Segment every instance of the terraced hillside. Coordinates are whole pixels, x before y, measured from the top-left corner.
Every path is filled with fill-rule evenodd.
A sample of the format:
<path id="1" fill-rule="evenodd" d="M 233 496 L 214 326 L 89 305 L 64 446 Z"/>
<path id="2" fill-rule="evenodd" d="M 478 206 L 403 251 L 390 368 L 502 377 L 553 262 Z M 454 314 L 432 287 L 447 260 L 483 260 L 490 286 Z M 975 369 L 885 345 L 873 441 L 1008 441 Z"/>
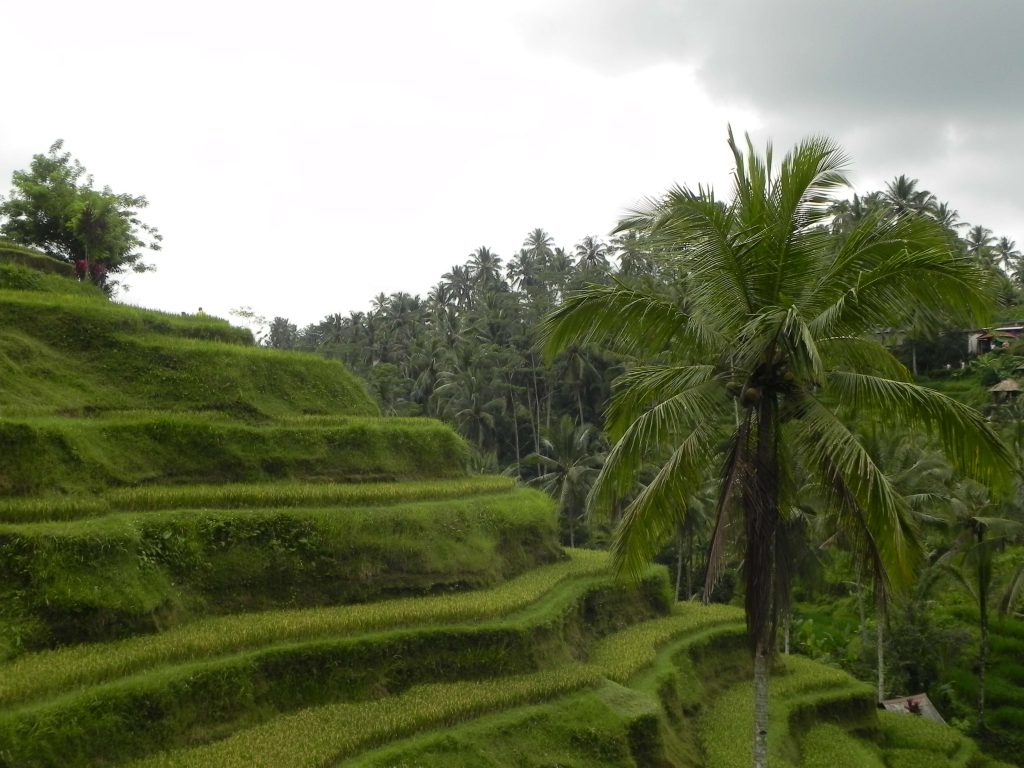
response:
<path id="1" fill-rule="evenodd" d="M 742 614 L 732 607 L 672 606 L 666 572 L 653 567 L 635 587 L 613 579 L 604 554 L 559 548 L 551 501 L 504 478 L 467 476 L 465 446 L 447 427 L 428 420 L 383 419 L 356 380 L 330 361 L 255 348 L 248 334 L 215 319 L 168 315 L 115 305 L 64 275 L 30 269 L 32 253 L 6 262 L 0 257 L 0 766 L 18 766 L 728 766 L 749 764 L 748 662 Z M 985 766 L 989 762 L 951 729 L 934 729 L 909 717 L 878 719 L 869 688 L 831 669 L 792 657 L 781 660 L 773 688 L 773 765 Z"/>

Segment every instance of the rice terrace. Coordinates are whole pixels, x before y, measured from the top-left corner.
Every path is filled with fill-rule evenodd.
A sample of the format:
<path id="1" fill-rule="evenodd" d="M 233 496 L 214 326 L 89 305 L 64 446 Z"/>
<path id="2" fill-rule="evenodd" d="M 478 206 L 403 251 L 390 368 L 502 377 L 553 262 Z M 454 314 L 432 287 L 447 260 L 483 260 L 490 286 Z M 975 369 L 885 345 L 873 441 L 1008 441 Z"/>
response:
<path id="1" fill-rule="evenodd" d="M 989 249 L 976 252 L 942 221 L 937 205 L 904 176 L 863 201 L 832 198 L 846 184 L 844 155 L 831 140 L 814 136 L 797 145 L 778 165 L 728 132 L 736 186 L 729 205 L 704 188 L 674 188 L 627 214 L 616 230 L 617 272 L 608 262 L 611 245 L 586 237 L 572 259 L 538 228 L 503 275 L 500 259 L 483 246 L 444 276 L 427 302 L 403 293 L 375 298 L 375 309 L 299 329 L 278 316 L 258 334 L 202 312 L 171 314 L 112 301 L 117 277 L 137 260 L 141 241 L 132 233 L 119 260 L 97 261 L 105 237 L 119 237 L 109 205 L 142 207 L 146 200 L 75 185 L 85 170 L 56 144 L 32 166 L 73 198 L 68 257 L 29 244 L 46 216 L 24 214 L 28 192 L 0 205 L 11 240 L 0 241 L 0 767 L 239 767 L 374 766 L 725 768 L 1001 768 L 1020 760 L 1024 728 L 1020 457 L 1024 431 L 1014 376 L 1024 372 L 1020 291 Z M 998 326 L 967 326 L 997 303 Z"/>

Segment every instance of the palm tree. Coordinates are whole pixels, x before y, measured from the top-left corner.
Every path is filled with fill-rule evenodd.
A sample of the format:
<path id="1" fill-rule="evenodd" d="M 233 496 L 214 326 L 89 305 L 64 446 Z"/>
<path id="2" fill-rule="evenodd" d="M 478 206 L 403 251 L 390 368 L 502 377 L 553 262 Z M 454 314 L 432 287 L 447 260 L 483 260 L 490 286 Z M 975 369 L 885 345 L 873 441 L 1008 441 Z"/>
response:
<path id="1" fill-rule="evenodd" d="M 558 517 L 564 522 L 569 546 L 576 547 L 576 528 L 584 518 L 587 496 L 605 459 L 605 447 L 599 431 L 590 424 L 576 425 L 571 416 L 564 415 L 541 441 L 541 451 L 529 454 L 519 463 L 524 466 L 540 466 L 545 473 L 531 480 L 529 484 L 538 486 L 547 492 L 556 500 Z"/>
<path id="2" fill-rule="evenodd" d="M 526 254 L 534 260 L 543 264 L 548 259 L 553 255 L 554 240 L 543 228 L 536 228 L 528 234 L 523 243 L 523 248 Z"/>
<path id="3" fill-rule="evenodd" d="M 460 307 L 468 307 L 471 303 L 472 295 L 473 277 L 468 266 L 454 265 L 449 272 L 443 274 L 440 285 L 449 297 Z"/>
<path id="4" fill-rule="evenodd" d="M 932 206 L 930 213 L 933 218 L 944 227 L 953 232 L 962 227 L 966 226 L 966 222 L 961 222 L 958 210 L 952 208 L 948 202 L 941 202 Z"/>
<path id="5" fill-rule="evenodd" d="M 976 225 L 969 229 L 965 238 L 966 252 L 980 264 L 986 267 L 994 267 L 993 256 L 993 245 L 994 238 L 991 230 L 981 225 Z"/>
<path id="6" fill-rule="evenodd" d="M 638 363 L 619 378 L 607 415 L 607 432 L 615 442 L 588 501 L 592 511 L 606 511 L 634 491 L 637 476 L 648 459 L 667 455 L 655 477 L 627 504 L 611 546 L 618 569 L 636 576 L 673 531 L 684 511 L 677 501 L 695 491 L 710 465 L 720 478 L 715 527 L 709 551 L 705 596 L 716 580 L 730 532 L 743 535 L 746 625 L 754 664 L 754 767 L 766 766 L 768 675 L 780 605 L 788 591 L 785 557 L 774 556 L 793 491 L 794 466 L 818 486 L 830 513 L 863 535 L 876 568 L 893 584 L 908 582 L 914 570 L 915 537 L 902 498 L 841 417 L 851 409 L 932 431 L 961 470 L 989 479 L 1010 462 L 1007 450 L 980 414 L 942 394 L 914 384 L 905 368 L 869 333 L 876 328 L 898 326 L 914 306 L 959 306 L 981 315 L 987 307 L 987 273 L 948 250 L 945 234 L 930 217 L 869 214 L 838 245 L 826 227 L 832 193 L 846 183 L 844 154 L 830 139 L 809 138 L 797 146 L 774 168 L 771 146 L 761 158 L 748 140 L 746 156 L 728 132 L 735 163 L 733 199 L 723 204 L 710 188 L 674 188 L 622 220 L 616 232 L 635 230 L 649 238 L 684 278 L 685 308 L 651 289 L 592 285 L 569 297 L 544 323 L 548 352 L 603 339 Z"/>
<path id="7" fill-rule="evenodd" d="M 1005 271 L 1011 274 L 1016 271 L 1016 268 L 1021 256 L 1021 252 L 1017 250 L 1015 241 L 1004 236 L 1000 238 L 993 248 L 994 252 L 994 261 Z"/>
<path id="8" fill-rule="evenodd" d="M 468 265 L 474 286 L 485 292 L 497 289 L 502 282 L 501 259 L 488 248 L 482 245 L 469 255 Z"/>
<path id="9" fill-rule="evenodd" d="M 604 271 L 608 269 L 608 246 L 600 239 L 587 235 L 575 246 L 576 262 L 577 268 L 582 271 L 589 271 L 593 270 Z"/>
<path id="10" fill-rule="evenodd" d="M 886 182 L 886 190 L 882 193 L 882 197 L 891 207 L 896 214 L 927 212 L 935 205 L 935 197 L 931 192 L 918 188 L 918 181 L 902 174 L 891 182 Z"/>
<path id="11" fill-rule="evenodd" d="M 612 240 L 612 248 L 619 261 L 619 274 L 625 276 L 649 275 L 653 273 L 655 269 L 652 254 L 647 251 L 644 244 L 640 239 L 635 231 L 629 231 Z"/>
<path id="12" fill-rule="evenodd" d="M 979 730 L 985 731 L 985 694 L 987 663 L 989 648 L 989 610 L 992 591 L 995 585 L 995 554 L 1024 529 L 1020 523 L 1005 517 L 985 515 L 986 511 L 998 513 L 997 504 L 990 499 L 987 490 L 974 483 L 967 482 L 961 485 L 951 502 L 952 526 L 959 530 L 959 535 L 948 552 L 939 561 L 953 578 L 974 600 L 978 608 L 979 630 L 977 723 Z M 1016 573 L 1010 581 L 1011 586 L 1021 578 Z M 955 560 L 958 567 L 952 567 Z"/>

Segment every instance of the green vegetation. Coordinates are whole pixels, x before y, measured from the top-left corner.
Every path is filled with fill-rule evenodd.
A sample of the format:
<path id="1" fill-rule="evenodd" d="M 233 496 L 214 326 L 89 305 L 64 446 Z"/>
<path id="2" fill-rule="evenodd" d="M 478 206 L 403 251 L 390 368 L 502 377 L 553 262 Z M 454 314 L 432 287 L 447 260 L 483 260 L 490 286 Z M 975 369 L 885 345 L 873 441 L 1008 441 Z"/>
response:
<path id="1" fill-rule="evenodd" d="M 171 413 L 159 414 L 134 413 L 90 419 L 8 419 L 0 423 L 0 441 L 11 448 L 0 457 L 0 491 L 17 494 L 48 492 L 101 491 L 104 487 L 159 483 L 252 482 L 277 478 L 337 482 L 455 477 L 463 475 L 467 454 L 464 444 L 445 425 L 427 420 L 405 421 L 353 417 L 330 427 L 263 426 L 213 419 L 201 414 Z"/>
<path id="2" fill-rule="evenodd" d="M 453 498 L 486 493 L 511 492 L 515 481 L 506 477 L 485 475 L 451 479 L 368 484 L 310 483 L 283 481 L 245 484 L 227 483 L 219 485 L 149 486 L 111 490 L 100 496 L 53 496 L 9 499 L 0 501 L 0 522 L 13 523 L 68 520 L 107 515 L 117 511 L 141 511 L 180 509 L 257 509 L 295 507 L 354 506 L 375 506 L 396 503 Z"/>
<path id="3" fill-rule="evenodd" d="M 88 520 L 0 526 L 0 574 L 2 578 L 4 611 L 12 620 L 5 633 L 12 651 L 80 640 L 111 639 L 133 633 L 161 630 L 204 614 L 294 606 L 359 602 L 389 595 L 486 586 L 556 557 L 549 501 L 536 491 L 522 491 L 372 507 L 295 509 L 185 510 L 116 514 Z"/>
<path id="4" fill-rule="evenodd" d="M 100 190 L 93 188 L 93 178 L 80 163 L 63 150 L 63 140 L 57 140 L 47 154 L 34 154 L 28 171 L 14 171 L 12 178 L 12 191 L 0 203 L 0 234 L 19 244 L 39 248 L 48 255 L 72 265 L 79 279 L 88 279 L 99 287 L 109 291 L 114 287 L 108 276 L 127 270 L 144 271 L 151 268 L 141 261 L 143 250 L 159 250 L 162 237 L 156 229 L 140 221 L 138 211 L 148 205 L 146 197 L 114 193 L 108 186 Z"/>
<path id="5" fill-rule="evenodd" d="M 547 364 L 535 354 L 539 318 L 575 287 L 611 285 L 606 246 L 590 237 L 577 248 L 577 266 L 540 230 L 532 233 L 504 283 L 498 257 L 481 247 L 428 304 L 382 297 L 374 316 L 317 327 L 320 357 L 268 349 L 220 319 L 153 312 L 110 303 L 103 290 L 51 256 L 0 241 L 0 766 L 544 766 L 701 767 L 749 765 L 753 716 L 747 627 L 737 606 L 671 604 L 668 571 L 636 558 L 637 585 L 616 579 L 604 552 L 560 549 L 558 542 L 600 544 L 622 519 L 617 548 L 639 531 L 643 550 L 673 564 L 676 595 L 692 596 L 709 571 L 699 552 L 714 540 L 722 573 L 713 597 L 751 604 L 751 587 L 731 575 L 745 555 L 712 534 L 716 508 L 740 512 L 766 489 L 750 480 L 762 453 L 753 437 L 732 454 L 753 463 L 725 497 L 695 463 L 723 466 L 718 452 L 737 422 L 760 438 L 764 400 L 780 397 L 780 444 L 802 436 L 786 453 L 774 537 L 773 605 L 785 643 L 871 678 L 876 644 L 887 690 L 927 690 L 957 729 L 877 713 L 872 688 L 837 669 L 786 654 L 774 666 L 768 747 L 773 766 L 997 766 L 963 733 L 977 730 L 984 668 L 984 749 L 1018 755 L 1024 634 L 1017 616 L 1023 573 L 1015 533 L 992 522 L 1016 515 L 1014 503 L 957 475 L 922 437 L 870 430 L 840 407 L 850 394 L 832 378 L 817 378 L 808 338 L 817 338 L 822 372 L 849 365 L 861 372 L 886 356 L 862 339 L 842 342 L 778 326 L 795 374 L 762 380 L 756 332 L 779 318 L 766 311 L 748 332 L 693 310 L 723 285 L 680 278 L 679 259 L 710 255 L 692 230 L 683 245 L 637 225 L 615 240 L 622 267 L 616 289 L 665 301 L 682 327 L 699 322 L 739 340 L 716 358 L 706 400 L 692 402 L 683 366 L 658 379 L 652 364 L 707 364 L 668 336 L 650 335 L 659 355 L 639 357 L 577 339 Z M 893 199 L 863 220 L 800 209 L 791 258 L 854 253 L 874 225 L 894 236 L 935 230 L 899 216 L 936 216 L 893 187 Z M 584 499 L 623 467 L 624 448 L 608 445 L 630 418 L 620 396 L 639 392 L 637 411 L 654 422 L 636 480 L 616 496 L 611 523 L 584 514 Z M 889 586 L 875 567 L 887 561 L 885 511 L 927 552 L 914 593 L 879 591 L 871 615 L 869 589 Z M 1012 373 L 1008 353 L 932 378 L 966 399 L 988 396 L 978 379 Z M 933 418 L 949 408 L 971 428 L 978 420 L 951 402 L 902 382 L 904 416 Z M 683 442 L 703 449 L 672 456 L 671 412 L 711 420 L 718 405 L 727 430 L 698 429 Z M 773 265 L 771 237 L 758 244 L 740 203 L 707 209 L 744 225 L 742 257 Z M 836 334 L 874 314 L 862 277 L 831 319 Z M 272 347 L 310 347 L 313 336 L 276 317 L 267 338 Z M 989 424 L 1011 437 L 1024 434 L 1013 409 L 992 404 Z M 504 477 L 469 473 L 504 464 L 558 500 Z M 911 360 L 929 366 L 939 353 L 914 342 Z M 815 475 L 807 448 L 838 464 Z M 948 588 L 984 578 L 984 596 Z M 411 415 L 425 413 L 450 419 L 469 444 L 440 422 Z M 852 460 L 870 481 L 833 470 Z M 969 542 L 986 542 L 985 559 L 971 560 Z M 787 291 L 813 270 L 784 273 Z M 603 405 L 617 376 L 615 403 L 606 420 Z M 786 579 L 802 602 L 786 605 Z M 886 375 L 909 376 L 887 357 Z M 762 211 L 790 206 L 781 195 Z M 365 374 L 365 386 L 337 360 Z M 740 269 L 743 280 L 768 272 Z M 786 217 L 764 214 L 784 230 Z"/>

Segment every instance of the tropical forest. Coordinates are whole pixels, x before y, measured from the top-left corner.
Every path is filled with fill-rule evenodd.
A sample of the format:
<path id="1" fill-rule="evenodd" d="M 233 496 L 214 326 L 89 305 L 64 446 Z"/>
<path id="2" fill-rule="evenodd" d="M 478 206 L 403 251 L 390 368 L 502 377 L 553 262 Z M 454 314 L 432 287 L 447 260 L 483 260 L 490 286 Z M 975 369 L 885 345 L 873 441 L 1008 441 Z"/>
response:
<path id="1" fill-rule="evenodd" d="M 731 187 L 714 190 L 699 179 L 658 191 L 623 213 L 613 231 L 562 244 L 538 226 L 516 243 L 460 247 L 428 293 L 384 293 L 305 326 L 240 305 L 228 318 L 135 307 L 120 283 L 161 251 L 161 232 L 142 221 L 147 198 L 101 188 L 59 141 L 15 174 L 0 204 L 0 766 L 536 768 L 999 768 L 1024 762 L 1024 258 L 1011 238 L 961 219 L 953 203 L 899 170 L 881 189 L 854 195 L 845 151 L 828 137 L 810 136 L 781 153 L 730 132 L 722 155 L 732 163 Z"/>

